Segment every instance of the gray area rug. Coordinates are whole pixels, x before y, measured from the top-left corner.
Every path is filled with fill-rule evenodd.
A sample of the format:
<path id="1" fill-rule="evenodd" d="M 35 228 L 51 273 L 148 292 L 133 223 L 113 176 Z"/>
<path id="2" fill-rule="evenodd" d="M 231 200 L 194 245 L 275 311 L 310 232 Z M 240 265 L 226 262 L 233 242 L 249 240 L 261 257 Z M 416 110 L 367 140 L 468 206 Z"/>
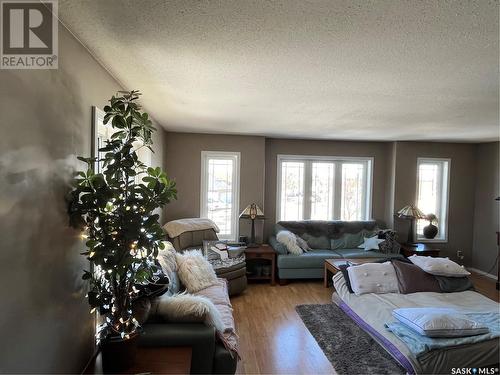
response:
<path id="1" fill-rule="evenodd" d="M 336 371 L 340 374 L 406 374 L 405 369 L 388 353 L 367 333 L 361 328 L 335 304 L 314 304 L 310 305 L 296 305 L 296 310 L 306 326 L 313 336 Z"/>

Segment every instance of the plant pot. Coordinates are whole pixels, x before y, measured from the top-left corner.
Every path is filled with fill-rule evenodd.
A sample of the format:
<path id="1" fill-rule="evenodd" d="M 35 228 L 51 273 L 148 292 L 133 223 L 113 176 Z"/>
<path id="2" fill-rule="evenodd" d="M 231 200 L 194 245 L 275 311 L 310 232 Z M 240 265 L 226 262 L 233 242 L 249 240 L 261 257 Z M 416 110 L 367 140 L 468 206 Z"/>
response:
<path id="1" fill-rule="evenodd" d="M 137 352 L 139 334 L 137 333 L 131 335 L 129 339 L 111 338 L 103 340 L 101 344 L 102 361 L 103 373 L 120 373 L 134 365 Z"/>
<path id="2" fill-rule="evenodd" d="M 438 233 L 438 227 L 432 224 L 429 224 L 423 228 L 423 233 L 425 238 L 430 239 L 434 239 Z"/>

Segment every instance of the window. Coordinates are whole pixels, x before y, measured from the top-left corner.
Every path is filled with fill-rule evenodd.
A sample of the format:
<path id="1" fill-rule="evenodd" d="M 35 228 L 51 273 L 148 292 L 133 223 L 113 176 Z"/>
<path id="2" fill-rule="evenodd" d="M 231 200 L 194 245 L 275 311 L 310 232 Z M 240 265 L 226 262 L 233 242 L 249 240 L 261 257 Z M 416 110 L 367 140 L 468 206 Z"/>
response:
<path id="1" fill-rule="evenodd" d="M 438 234 L 434 240 L 447 241 L 447 235 L 448 196 L 449 188 L 449 177 L 450 159 L 418 158 L 417 163 L 417 207 L 425 214 L 434 213 L 438 219 Z M 430 223 L 426 220 L 418 220 L 416 224 L 416 233 L 419 240 L 424 239 L 423 232 L 423 228 Z"/>
<path id="2" fill-rule="evenodd" d="M 104 120 L 105 112 L 97 107 L 93 106 L 93 142 L 93 153 L 94 157 L 98 157 L 99 159 L 104 158 L 105 152 L 99 152 L 98 149 L 106 146 L 106 141 L 111 139 L 112 134 L 118 130 L 112 127 L 111 122 L 105 125 Z M 142 162 L 147 166 L 152 166 L 152 153 L 150 149 L 146 147 L 143 147 L 143 143 L 139 141 L 133 143 L 134 150 L 136 150 L 138 156 L 138 160 Z M 95 173 L 99 173 L 103 172 L 103 162 L 99 162 L 94 165 Z M 141 183 L 144 176 L 144 174 L 138 174 L 135 178 L 135 183 Z"/>
<path id="3" fill-rule="evenodd" d="M 240 152 L 222 152 L 202 151 L 201 156 L 201 197 L 200 216 L 213 220 L 218 226 L 220 230 L 219 234 L 219 238 L 224 239 L 236 240 L 238 236 L 239 193 Z"/>
<path id="4" fill-rule="evenodd" d="M 369 158 L 347 158 L 285 155 L 278 155 L 277 220 L 305 220 L 309 219 L 318 220 L 362 220 L 369 219 L 371 215 L 371 188 L 372 182 L 371 175 L 373 159 Z"/>

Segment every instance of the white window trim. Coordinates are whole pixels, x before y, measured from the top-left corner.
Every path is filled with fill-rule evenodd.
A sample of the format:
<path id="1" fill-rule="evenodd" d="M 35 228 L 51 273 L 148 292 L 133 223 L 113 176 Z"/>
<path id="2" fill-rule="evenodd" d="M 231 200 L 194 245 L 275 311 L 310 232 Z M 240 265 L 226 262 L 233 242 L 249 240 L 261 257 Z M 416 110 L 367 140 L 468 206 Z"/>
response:
<path id="1" fill-rule="evenodd" d="M 450 193 L 451 169 L 451 165 L 452 159 L 450 158 L 419 157 L 417 159 L 417 177 L 415 200 L 415 204 L 417 204 L 418 198 L 418 181 L 419 167 L 420 163 L 424 162 L 448 162 L 448 171 L 446 178 L 447 188 L 442 190 L 442 194 L 446 192 L 446 200 L 445 204 L 446 208 L 446 212 L 444 226 L 445 230 L 444 237 L 431 239 L 427 239 L 422 234 L 422 236 L 417 233 L 417 224 L 415 220 L 414 225 L 414 231 L 416 239 L 415 240 L 422 243 L 448 243 L 449 219 Z M 441 196 L 441 200 L 445 199 Z M 438 218 L 438 220 L 442 220 L 442 218 Z"/>
<path id="2" fill-rule="evenodd" d="M 374 157 L 363 157 L 355 156 L 351 157 L 339 156 L 325 156 L 303 155 L 297 155 L 277 154 L 277 172 L 276 195 L 276 212 L 275 221 L 279 223 L 281 215 L 281 198 L 282 178 L 281 163 L 284 161 L 301 161 L 346 162 L 352 162 L 359 161 L 368 162 L 368 166 L 366 176 L 366 182 L 367 186 L 366 191 L 366 201 L 367 213 L 366 213 L 368 220 L 372 217 L 372 207 L 373 203 L 372 199 L 373 187 L 373 179 Z M 336 186 L 334 184 L 334 201 L 341 192 L 337 192 Z M 336 214 L 340 214 L 340 204 L 334 205 L 338 207 L 338 210 L 334 210 Z M 335 174 L 337 179 L 338 173 L 337 168 L 335 168 Z M 304 184 L 307 182 L 306 176 L 304 176 Z M 304 211 L 307 205 L 304 201 Z M 304 187 L 304 192 L 306 191 L 305 186 Z M 333 219 L 337 221 L 341 219 Z"/>
<path id="3" fill-rule="evenodd" d="M 96 106 L 92 106 L 93 125 L 92 128 L 92 157 L 98 157 L 99 139 L 100 137 L 103 141 L 111 139 L 111 135 L 120 129 L 113 129 L 111 123 L 104 125 L 105 112 Z M 152 167 L 152 160 L 153 152 L 148 148 L 142 147 L 143 145 L 142 141 L 138 141 L 133 144 L 133 149 L 137 152 L 138 160 L 144 163 L 148 167 Z M 102 172 L 97 161 L 94 166 L 94 172 L 98 173 Z M 135 179 L 136 183 L 141 183 L 144 175 L 138 174 Z M 100 147 L 104 147 L 103 143 Z"/>
<path id="4" fill-rule="evenodd" d="M 231 236 L 219 236 L 220 239 L 231 240 L 237 240 L 239 236 L 239 211 L 240 189 L 240 168 L 241 152 L 209 151 L 201 151 L 201 180 L 200 188 L 201 186 L 200 201 L 200 217 L 206 218 L 208 215 L 207 208 L 208 204 L 207 189 L 207 163 L 208 159 L 226 159 L 231 158 L 235 161 L 234 165 L 233 174 L 234 179 L 232 195 L 233 209 L 231 227 Z"/>

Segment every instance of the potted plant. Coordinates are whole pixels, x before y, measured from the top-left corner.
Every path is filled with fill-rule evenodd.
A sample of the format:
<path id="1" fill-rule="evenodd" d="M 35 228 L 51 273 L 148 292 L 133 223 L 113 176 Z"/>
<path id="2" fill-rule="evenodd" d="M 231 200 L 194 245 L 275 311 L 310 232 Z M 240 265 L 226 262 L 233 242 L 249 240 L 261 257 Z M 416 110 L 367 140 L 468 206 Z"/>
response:
<path id="1" fill-rule="evenodd" d="M 136 146 L 151 148 L 154 128 L 148 114 L 143 112 L 137 101 L 140 95 L 138 91 L 120 92 L 110 99 L 110 105 L 104 107 L 104 124 L 110 124 L 116 131 L 99 151 L 106 154 L 101 158 L 77 157 L 87 164 L 86 170 L 75 173 L 74 188 L 70 193 L 68 211 L 71 226 L 80 229 L 82 238 L 86 238 L 86 251 L 82 253 L 90 262 L 91 268 L 83 272 L 82 278 L 89 281 L 88 301 L 92 312 L 97 310 L 102 318 L 96 336 L 102 352 L 103 365 L 114 371 L 127 367 L 133 359 L 139 325 L 132 313 L 132 302 L 138 292 L 137 285 L 146 282 L 157 269 L 155 262 L 159 249 L 163 247 L 164 233 L 158 221 L 160 216 L 153 212 L 176 198 L 175 183 L 159 168 L 146 167 L 138 158 Z M 94 173 L 95 162 L 102 163 L 103 173 Z M 138 182 L 137 175 L 142 176 L 142 182 Z"/>
<path id="2" fill-rule="evenodd" d="M 423 229 L 423 233 L 425 238 L 430 239 L 434 239 L 438 233 L 438 227 L 434 224 L 438 224 L 438 219 L 436 215 L 432 213 L 429 214 L 425 215 L 424 219 L 429 221 L 429 225 L 425 226 Z"/>

